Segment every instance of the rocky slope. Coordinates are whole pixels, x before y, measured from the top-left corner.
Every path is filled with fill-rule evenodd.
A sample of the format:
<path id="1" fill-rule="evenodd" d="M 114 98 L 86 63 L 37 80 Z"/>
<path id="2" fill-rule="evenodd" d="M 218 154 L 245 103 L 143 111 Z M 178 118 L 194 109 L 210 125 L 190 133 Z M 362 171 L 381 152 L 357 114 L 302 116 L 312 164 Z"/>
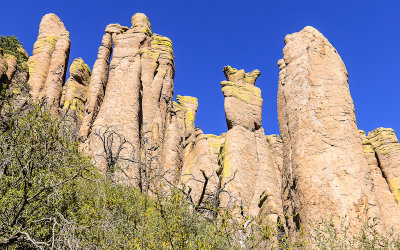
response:
<path id="1" fill-rule="evenodd" d="M 246 72 L 227 66 L 223 69 L 227 80 L 221 82 L 228 131 L 220 135 L 205 134 L 194 125 L 199 102 L 195 97 L 179 96 L 173 101 L 175 64 L 171 40 L 166 37 L 153 33 L 149 20 L 144 14 L 138 13 L 132 17 L 130 27 L 114 24 L 107 25 L 92 71 L 80 58 L 74 60 L 69 70 L 70 77 L 65 83 L 70 47 L 69 33 L 59 18 L 53 14 L 44 15 L 39 27 L 39 34 L 29 61 L 29 83 L 33 100 L 47 97 L 47 102 L 54 105 L 54 113 L 72 110 L 75 122 L 70 124 L 76 131 L 83 151 L 90 156 L 97 167 L 116 180 L 137 188 L 155 188 L 146 185 L 146 181 L 154 179 L 168 190 L 169 185 L 182 186 L 199 206 L 206 203 L 222 207 L 236 207 L 241 214 L 255 216 L 268 225 L 281 224 L 280 230 L 294 237 L 309 220 L 328 219 L 332 216 L 344 217 L 354 233 L 361 225 L 358 219 L 367 216 L 378 218 L 378 230 L 388 232 L 392 227 L 398 235 L 400 228 L 400 145 L 393 129 L 379 128 L 369 133 L 360 132 L 357 127 L 353 102 L 350 93 L 346 68 L 337 51 L 319 31 L 310 26 L 286 37 L 283 58 L 279 62 L 278 116 L 281 135 L 266 135 L 262 123 L 262 98 L 260 89 L 254 85 L 261 71 Z M 2 85 L 11 82 L 17 71 L 15 59 L 0 51 L 0 73 Z"/>

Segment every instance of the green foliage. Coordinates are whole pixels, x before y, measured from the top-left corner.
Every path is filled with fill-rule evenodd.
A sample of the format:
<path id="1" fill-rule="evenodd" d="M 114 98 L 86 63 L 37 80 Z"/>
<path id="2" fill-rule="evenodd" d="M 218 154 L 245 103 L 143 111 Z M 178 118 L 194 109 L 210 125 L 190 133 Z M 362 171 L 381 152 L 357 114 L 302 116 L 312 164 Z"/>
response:
<path id="1" fill-rule="evenodd" d="M 0 39 L 0 48 L 3 49 L 3 53 L 6 55 L 11 55 L 16 57 L 17 61 L 17 70 L 24 71 L 28 71 L 27 63 L 28 57 L 28 56 L 26 52 L 22 46 L 22 43 L 14 36 L 1 36 Z"/>
<path id="2" fill-rule="evenodd" d="M 151 197 L 127 186 L 115 183 L 101 174 L 91 165 L 89 160 L 79 153 L 77 143 L 68 139 L 69 135 L 63 129 L 62 117 L 51 117 L 48 106 L 26 102 L 20 105 L 5 104 L 1 112 L 0 143 L 0 248 L 52 248 L 91 249 L 97 248 L 106 249 L 162 249 L 225 249 L 229 244 L 231 236 L 225 234 L 223 228 L 227 225 L 208 220 L 193 210 L 180 190 L 174 188 L 168 196 L 157 192 Z"/>
<path id="3" fill-rule="evenodd" d="M 302 230 L 293 240 L 281 235 L 280 225 L 266 226 L 251 217 L 241 216 L 239 208 L 225 209 L 216 209 L 217 217 L 208 216 L 198 211 L 187 199 L 187 194 L 177 187 L 170 187 L 168 194 L 160 191 L 165 187 L 151 183 L 154 190 L 150 196 L 137 189 L 116 183 L 97 171 L 88 158 L 82 156 L 78 149 L 78 145 L 65 129 L 64 117 L 54 117 L 49 113 L 50 107 L 44 104 L 32 104 L 28 99 L 22 102 L 7 100 L 0 112 L 0 249 L 53 249 L 229 249 L 354 249 L 373 249 L 378 248 L 393 249 L 400 248 L 399 242 L 383 236 L 376 231 L 376 220 L 369 218 L 357 234 L 350 234 L 348 225 L 344 221 L 338 226 L 332 220 L 311 224 L 312 231 Z"/>

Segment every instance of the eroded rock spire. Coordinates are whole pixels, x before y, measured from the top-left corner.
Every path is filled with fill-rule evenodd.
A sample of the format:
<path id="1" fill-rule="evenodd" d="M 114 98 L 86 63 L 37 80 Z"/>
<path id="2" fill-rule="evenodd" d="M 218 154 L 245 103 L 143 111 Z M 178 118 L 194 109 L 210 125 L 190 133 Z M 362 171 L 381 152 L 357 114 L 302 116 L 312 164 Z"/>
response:
<path id="1" fill-rule="evenodd" d="M 69 33 L 60 19 L 54 14 L 48 14 L 43 17 L 39 27 L 39 34 L 37 40 L 34 45 L 33 54 L 29 59 L 29 83 L 31 87 L 31 93 L 34 100 L 38 100 L 43 97 L 47 98 L 48 103 L 58 105 L 61 97 L 62 89 L 65 79 L 68 62 L 70 47 Z"/>
<path id="2" fill-rule="evenodd" d="M 228 81 L 221 82 L 222 90 L 225 97 L 225 111 L 228 130 L 225 136 L 225 141 L 223 147 L 223 151 L 220 156 L 222 165 L 222 178 L 225 183 L 230 182 L 227 186 L 228 191 L 234 198 L 238 199 L 249 215 L 256 215 L 259 211 L 259 207 L 263 206 L 268 207 L 264 209 L 267 222 L 271 225 L 284 221 L 281 196 L 281 189 L 279 182 L 280 171 L 276 166 L 269 150 L 264 130 L 261 126 L 262 120 L 262 105 L 261 90 L 254 86 L 257 79 L 260 74 L 258 69 L 246 74 L 244 70 L 238 70 L 226 65 L 223 70 Z M 260 195 L 265 194 L 264 200 L 260 202 Z M 227 201 L 228 197 L 224 197 L 223 200 Z"/>
<path id="3" fill-rule="evenodd" d="M 335 49 L 319 31 L 311 27 L 305 27 L 302 31 L 286 36 L 285 41 L 286 45 L 283 51 L 284 59 L 279 60 L 278 64 L 280 69 L 278 96 L 278 114 L 280 129 L 283 141 L 283 167 L 284 207 L 286 213 L 294 216 L 287 222 L 292 232 L 298 230 L 302 225 L 307 227 L 307 222 L 316 218 L 329 220 L 332 215 L 348 218 L 346 222 L 350 224 L 354 233 L 361 223 L 357 218 L 365 218 L 366 208 L 372 217 L 380 217 L 375 197 L 371 190 L 373 185 L 369 177 L 369 169 L 360 140 L 356 122 L 354 107 L 349 88 L 346 67 Z"/>

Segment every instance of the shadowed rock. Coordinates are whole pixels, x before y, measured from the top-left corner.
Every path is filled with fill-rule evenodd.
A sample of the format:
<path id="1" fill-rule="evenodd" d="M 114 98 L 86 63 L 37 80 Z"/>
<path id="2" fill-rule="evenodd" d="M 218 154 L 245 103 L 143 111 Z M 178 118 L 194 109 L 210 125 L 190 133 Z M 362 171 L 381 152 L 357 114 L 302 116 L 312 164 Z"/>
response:
<path id="1" fill-rule="evenodd" d="M 102 102 L 104 97 L 104 90 L 106 86 L 108 78 L 109 68 L 110 59 L 112 51 L 112 33 L 105 33 L 102 39 L 102 44 L 98 50 L 97 60 L 95 62 L 89 84 L 88 86 L 87 101 L 85 105 L 85 115 L 82 124 L 80 128 L 79 135 L 82 140 L 86 139 L 89 134 L 91 130 L 92 125 L 99 111 Z"/>
<path id="2" fill-rule="evenodd" d="M 393 129 L 389 128 L 378 128 L 368 133 L 368 139 L 371 143 L 376 153 L 379 165 L 385 177 L 390 189 L 394 196 L 398 204 L 400 204 L 400 144 Z"/>
<path id="3" fill-rule="evenodd" d="M 384 224 L 386 232 L 389 232 L 393 228 L 395 234 L 398 234 L 400 231 L 400 207 L 396 202 L 395 197 L 390 190 L 389 185 L 383 174 L 381 169 L 378 163 L 377 155 L 371 142 L 367 137 L 364 131 L 360 130 L 359 132 L 363 147 L 365 156 L 367 160 L 368 164 L 370 168 L 370 178 L 373 183 L 373 191 L 377 200 L 377 204 L 381 215 L 381 219 Z"/>
<path id="4" fill-rule="evenodd" d="M 7 72 L 8 66 L 8 65 L 5 59 L 4 58 L 3 51 L 4 50 L 0 49 L 0 77 L 1 79 L 6 72 Z"/>

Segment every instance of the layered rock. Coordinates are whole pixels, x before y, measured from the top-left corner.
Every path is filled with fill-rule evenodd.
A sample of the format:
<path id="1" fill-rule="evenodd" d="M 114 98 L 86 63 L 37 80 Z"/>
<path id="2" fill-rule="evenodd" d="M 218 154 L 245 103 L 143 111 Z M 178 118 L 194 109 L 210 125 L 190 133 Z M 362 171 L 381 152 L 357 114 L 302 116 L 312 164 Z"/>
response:
<path id="1" fill-rule="evenodd" d="M 272 158 L 268 149 L 267 141 L 261 124 L 262 120 L 262 101 L 260 89 L 254 86 L 256 80 L 260 73 L 257 69 L 249 73 L 228 66 L 223 68 L 227 81 L 221 82 L 222 90 L 225 97 L 225 109 L 228 131 L 225 136 L 225 142 L 223 146 L 222 159 L 222 175 L 223 183 L 229 183 L 226 187 L 231 197 L 223 197 L 223 203 L 227 203 L 229 199 L 233 197 L 244 209 L 246 214 L 255 215 L 258 213 L 260 202 L 260 195 L 265 194 L 269 199 L 264 198 L 265 204 L 269 209 L 265 216 L 271 216 L 271 221 L 277 222 L 278 218 L 284 220 L 282 209 L 281 196 L 281 191 L 278 180 L 280 175 L 278 170 L 275 166 Z"/>
<path id="2" fill-rule="evenodd" d="M 182 96 L 178 95 L 177 98 L 178 103 L 174 102 L 170 120 L 166 131 L 165 140 L 165 144 L 163 152 L 162 161 L 163 169 L 168 175 L 167 181 L 176 184 L 180 181 L 186 181 L 186 176 L 182 177 L 182 172 L 187 175 L 187 171 L 183 169 L 184 167 L 186 157 L 192 149 L 195 138 L 195 119 L 198 107 L 198 99 L 190 96 Z"/>
<path id="3" fill-rule="evenodd" d="M 119 139 L 114 141 L 114 146 L 110 146 L 112 151 L 118 151 L 120 161 L 118 163 L 122 168 L 118 176 L 131 184 L 137 184 L 142 180 L 141 175 L 160 169 L 161 155 L 166 128 L 170 122 L 172 105 L 174 68 L 172 44 L 168 38 L 152 33 L 150 23 L 147 17 L 141 13 L 137 13 L 132 18 L 132 28 L 125 27 L 118 24 L 111 24 L 107 26 L 94 68 L 88 91 L 88 98 L 85 109 L 85 117 L 79 133 L 82 141 L 89 137 L 89 152 L 94 156 L 96 164 L 106 172 L 108 163 L 104 160 L 104 149 L 99 135 L 104 135 L 105 131 L 112 131 L 117 134 Z M 123 150 L 117 150 L 120 144 L 124 144 Z M 112 53 L 112 60 L 108 65 Z"/>
<path id="4" fill-rule="evenodd" d="M 368 133 L 368 139 L 371 143 L 376 153 L 377 158 L 380 169 L 381 168 L 382 172 L 385 177 L 390 189 L 394 196 L 398 204 L 400 204 L 400 144 L 393 129 L 389 128 L 384 128 L 380 127 Z"/>
<path id="5" fill-rule="evenodd" d="M 38 100 L 43 97 L 47 98 L 48 103 L 58 105 L 61 97 L 63 82 L 64 84 L 68 62 L 70 47 L 69 33 L 60 19 L 54 14 L 47 14 L 42 19 L 39 28 L 39 34 L 37 40 L 34 45 L 33 54 L 29 59 L 29 84 L 31 87 L 31 93 L 34 100 Z"/>
<path id="6" fill-rule="evenodd" d="M 359 136 L 357 127 L 353 102 L 349 92 L 348 75 L 345 66 L 337 52 L 325 37 L 318 31 L 311 27 L 306 27 L 302 31 L 286 36 L 285 41 L 286 45 L 283 51 L 284 59 L 279 60 L 278 64 L 280 69 L 278 95 L 278 114 L 280 129 L 283 141 L 283 167 L 284 209 L 289 216 L 294 215 L 287 223 L 291 233 L 303 226 L 307 227 L 307 222 L 317 218 L 329 220 L 331 216 L 339 216 L 346 219 L 346 223 L 350 224 L 353 232 L 361 223 L 357 218 L 363 216 L 367 207 L 370 217 L 380 217 L 376 207 L 376 200 L 372 190 L 372 183 L 369 177 L 369 168 Z"/>
<path id="7" fill-rule="evenodd" d="M 91 77 L 89 82 L 87 96 L 87 100 L 85 106 L 85 115 L 83 119 L 82 124 L 79 131 L 79 136 L 84 139 L 88 136 L 91 131 L 91 128 L 100 108 L 100 104 L 102 103 L 104 96 L 104 91 L 108 79 L 109 67 L 110 60 L 112 51 L 112 33 L 106 33 L 102 39 L 102 44 L 98 50 L 97 59 L 94 64 Z M 106 32 L 109 30 L 106 27 Z"/>
<path id="8" fill-rule="evenodd" d="M 87 97 L 87 88 L 91 73 L 89 66 L 80 58 L 76 58 L 72 63 L 69 69 L 70 75 L 63 89 L 62 97 L 60 102 L 60 106 L 65 110 L 69 110 L 74 114 L 76 121 L 76 126 L 78 129 L 81 125 L 83 117 L 84 117 L 85 105 Z"/>
<path id="9" fill-rule="evenodd" d="M 106 27 L 92 73 L 82 59 L 75 59 L 70 68 L 70 75 L 62 91 L 70 45 L 69 35 L 60 19 L 52 13 L 44 16 L 41 22 L 39 33 L 29 65 L 31 93 L 36 101 L 43 97 L 67 110 L 72 110 L 77 122 L 69 125 L 79 130 L 81 148 L 93 158 L 96 166 L 115 180 L 142 189 L 144 178 L 150 178 L 155 184 L 168 183 L 180 187 L 183 183 L 195 203 L 200 206 L 201 197 L 213 202 L 212 206 L 238 206 L 243 215 L 259 216 L 261 223 L 271 226 L 278 224 L 281 235 L 288 231 L 292 237 L 310 220 L 328 219 L 332 216 L 346 217 L 352 232 L 356 232 L 368 209 L 367 216 L 379 218 L 378 229 L 400 231 L 400 179 L 400 145 L 392 129 L 379 128 L 369 133 L 368 137 L 357 129 L 353 102 L 350 95 L 346 68 L 337 52 L 323 35 L 310 26 L 285 38 L 284 58 L 279 61 L 278 115 L 282 138 L 278 135 L 266 136 L 262 125 L 262 103 L 261 90 L 254 85 L 260 73 L 257 69 L 249 73 L 228 66 L 223 69 L 227 80 L 221 83 L 228 131 L 220 136 L 207 134 L 194 126 L 199 100 L 189 96 L 177 96 L 177 103 L 173 102 L 174 58 L 171 39 L 152 33 L 150 22 L 144 14 L 139 13 L 132 16 L 130 28 L 112 23 Z M 0 51 L 0 82 L 26 82 L 27 74 L 19 71 L 16 57 Z"/>
<path id="10" fill-rule="evenodd" d="M 395 197 L 390 190 L 388 183 L 383 174 L 378 162 L 377 155 L 371 142 L 367 137 L 364 131 L 360 130 L 360 136 L 362 143 L 364 151 L 365 156 L 367 160 L 370 170 L 370 178 L 373 183 L 373 192 L 376 198 L 379 211 L 381 215 L 380 219 L 383 221 L 385 227 L 385 231 L 388 232 L 393 229 L 396 235 L 400 233 L 400 207 L 396 202 Z M 374 139 L 377 139 L 378 134 L 372 133 L 374 135 Z M 380 129 L 382 132 L 382 128 L 375 130 L 376 133 Z"/>

